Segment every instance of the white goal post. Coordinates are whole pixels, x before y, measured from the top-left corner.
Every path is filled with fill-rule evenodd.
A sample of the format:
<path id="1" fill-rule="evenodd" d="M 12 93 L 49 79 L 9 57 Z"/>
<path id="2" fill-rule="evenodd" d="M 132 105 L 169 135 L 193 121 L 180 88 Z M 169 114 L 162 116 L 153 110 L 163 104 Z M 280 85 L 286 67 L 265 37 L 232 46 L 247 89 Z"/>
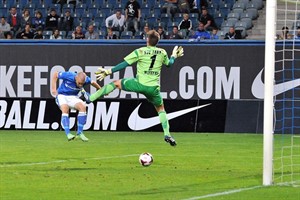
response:
<path id="1" fill-rule="evenodd" d="M 266 3 L 266 24 L 265 47 L 265 71 L 264 80 L 265 84 L 264 91 L 264 109 L 263 138 L 263 185 L 267 186 L 272 184 L 273 180 L 272 181 L 273 173 L 273 135 L 274 131 L 273 118 L 274 113 L 273 112 L 274 102 L 273 98 L 274 88 L 274 80 L 275 58 L 275 51 L 276 19 L 276 12 L 277 0 L 267 0 Z"/>

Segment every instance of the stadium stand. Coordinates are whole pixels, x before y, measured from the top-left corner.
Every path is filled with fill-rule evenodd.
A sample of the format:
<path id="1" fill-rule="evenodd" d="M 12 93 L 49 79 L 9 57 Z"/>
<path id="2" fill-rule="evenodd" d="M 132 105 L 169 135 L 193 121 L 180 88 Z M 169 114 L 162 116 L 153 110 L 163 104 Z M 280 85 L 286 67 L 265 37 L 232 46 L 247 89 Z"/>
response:
<path id="1" fill-rule="evenodd" d="M 32 16 L 34 17 L 34 15 L 37 10 L 41 12 L 44 18 L 46 18 L 51 8 L 56 9 L 58 15 L 62 16 L 66 10 L 69 10 L 74 18 L 74 27 L 80 25 L 85 31 L 87 26 L 92 22 L 98 30 L 106 32 L 106 28 L 103 24 L 107 16 L 113 14 L 116 9 L 122 10 L 124 13 L 124 7 L 128 0 L 77 0 L 77 5 L 69 4 L 64 4 L 62 8 L 60 4 L 52 4 L 53 0 L 0 0 L 0 16 L 8 17 L 10 6 L 16 6 L 20 14 L 25 8 L 30 10 Z M 258 19 L 260 11 L 264 8 L 264 4 L 263 0 L 207 0 L 208 6 L 207 8 L 210 15 L 212 15 L 219 30 L 218 34 L 221 35 L 227 30 L 229 26 L 233 26 L 242 30 L 244 38 L 248 35 L 247 31 L 251 32 Z M 140 30 L 143 30 L 143 26 L 146 24 L 151 28 L 157 29 L 158 26 L 162 26 L 167 33 L 171 27 L 170 24 L 178 24 L 182 19 L 182 13 L 178 13 L 172 18 L 165 13 L 161 14 L 161 7 L 165 1 L 162 0 L 137 0 L 141 6 L 142 18 L 140 22 Z M 189 15 L 193 25 L 193 30 L 196 30 L 200 13 L 190 13 Z M 135 38 L 132 36 L 125 35 L 124 38 Z M 189 34 L 186 34 L 185 38 L 189 38 Z"/>

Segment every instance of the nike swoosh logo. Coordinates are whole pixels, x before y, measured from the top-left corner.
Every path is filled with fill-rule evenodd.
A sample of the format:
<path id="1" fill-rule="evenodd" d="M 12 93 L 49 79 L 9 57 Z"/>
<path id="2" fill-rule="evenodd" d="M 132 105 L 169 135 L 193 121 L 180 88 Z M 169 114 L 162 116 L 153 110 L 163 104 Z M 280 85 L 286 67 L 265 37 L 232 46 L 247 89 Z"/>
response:
<path id="1" fill-rule="evenodd" d="M 264 84 L 262 81 L 262 76 L 263 68 L 256 77 L 253 82 L 251 90 L 253 95 L 257 98 L 259 99 L 263 99 L 264 97 Z M 294 80 L 288 81 L 274 85 L 274 96 L 278 95 L 294 88 L 300 86 L 300 79 L 296 79 Z"/>
<path id="2" fill-rule="evenodd" d="M 128 125 L 130 129 L 135 130 L 143 130 L 149 128 L 158 124 L 160 124 L 159 116 L 157 116 L 149 118 L 143 118 L 139 116 L 138 112 L 141 105 L 140 103 L 131 114 L 128 120 Z M 201 108 L 211 105 L 211 103 L 210 103 L 208 104 L 207 104 L 199 106 L 186 109 L 170 113 L 167 114 L 168 121 L 169 120 L 170 120 L 188 113 Z"/>

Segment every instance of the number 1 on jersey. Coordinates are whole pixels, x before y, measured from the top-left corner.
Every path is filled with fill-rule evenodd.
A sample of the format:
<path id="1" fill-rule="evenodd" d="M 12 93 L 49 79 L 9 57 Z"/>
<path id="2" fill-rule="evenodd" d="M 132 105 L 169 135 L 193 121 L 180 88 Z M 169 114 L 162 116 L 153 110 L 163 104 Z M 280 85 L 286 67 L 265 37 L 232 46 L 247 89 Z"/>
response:
<path id="1" fill-rule="evenodd" d="M 152 61 L 151 62 L 151 66 L 150 64 L 149 70 L 152 70 L 153 67 L 155 62 L 156 58 L 157 55 L 152 55 L 154 56 L 150 57 Z"/>

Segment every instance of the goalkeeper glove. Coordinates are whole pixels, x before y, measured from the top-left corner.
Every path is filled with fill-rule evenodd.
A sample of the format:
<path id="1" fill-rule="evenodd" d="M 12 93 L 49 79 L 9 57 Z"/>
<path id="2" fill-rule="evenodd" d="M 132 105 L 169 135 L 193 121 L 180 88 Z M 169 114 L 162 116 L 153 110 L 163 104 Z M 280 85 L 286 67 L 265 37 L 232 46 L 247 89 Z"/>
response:
<path id="1" fill-rule="evenodd" d="M 182 46 L 175 46 L 172 52 L 171 58 L 172 57 L 176 58 L 175 59 L 183 56 L 184 55 L 184 51 Z"/>
<path id="2" fill-rule="evenodd" d="M 111 74 L 112 74 L 112 70 L 110 69 L 105 69 L 101 67 L 97 69 L 99 70 L 95 72 L 96 79 L 99 81 L 101 81 L 107 76 Z"/>

